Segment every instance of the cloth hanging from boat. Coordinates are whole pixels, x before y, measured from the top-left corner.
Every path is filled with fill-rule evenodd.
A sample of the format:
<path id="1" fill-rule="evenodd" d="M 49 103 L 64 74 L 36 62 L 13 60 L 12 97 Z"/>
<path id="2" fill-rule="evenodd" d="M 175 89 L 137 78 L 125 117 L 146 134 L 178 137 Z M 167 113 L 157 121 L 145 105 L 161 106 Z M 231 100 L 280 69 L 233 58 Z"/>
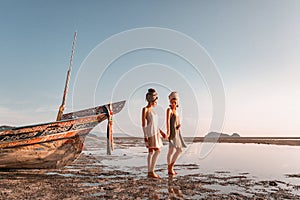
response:
<path id="1" fill-rule="evenodd" d="M 107 107 L 107 117 L 108 121 L 107 126 L 107 155 L 111 155 L 111 153 L 114 149 L 113 136 L 112 132 L 113 124 L 113 118 L 112 120 L 113 113 L 111 104 L 110 103 Z"/>

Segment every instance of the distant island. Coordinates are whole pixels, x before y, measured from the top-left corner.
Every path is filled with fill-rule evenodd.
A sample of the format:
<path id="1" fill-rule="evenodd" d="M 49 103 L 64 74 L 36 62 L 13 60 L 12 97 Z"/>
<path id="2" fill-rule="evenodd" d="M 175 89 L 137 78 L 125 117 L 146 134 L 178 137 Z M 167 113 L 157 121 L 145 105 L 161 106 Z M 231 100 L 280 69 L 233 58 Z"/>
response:
<path id="1" fill-rule="evenodd" d="M 229 138 L 227 137 L 231 138 L 234 137 L 234 138 L 238 137 L 242 137 L 237 133 L 234 133 L 231 135 L 224 133 L 213 132 L 209 132 L 208 134 L 203 137 L 208 138 L 221 138 L 219 137 L 224 138 Z"/>

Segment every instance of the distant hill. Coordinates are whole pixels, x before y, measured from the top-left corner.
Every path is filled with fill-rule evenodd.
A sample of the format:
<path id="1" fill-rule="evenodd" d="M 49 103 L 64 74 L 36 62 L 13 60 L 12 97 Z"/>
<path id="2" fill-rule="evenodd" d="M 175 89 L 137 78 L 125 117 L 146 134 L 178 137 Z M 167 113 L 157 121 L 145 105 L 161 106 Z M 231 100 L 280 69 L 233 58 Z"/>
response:
<path id="1" fill-rule="evenodd" d="M 241 137 L 238 133 L 234 133 L 230 136 L 233 137 Z"/>
<path id="2" fill-rule="evenodd" d="M 224 133 L 212 132 L 210 132 L 206 135 L 204 136 L 210 138 L 226 137 L 239 137 L 241 136 L 237 133 L 234 133 L 231 135 Z"/>

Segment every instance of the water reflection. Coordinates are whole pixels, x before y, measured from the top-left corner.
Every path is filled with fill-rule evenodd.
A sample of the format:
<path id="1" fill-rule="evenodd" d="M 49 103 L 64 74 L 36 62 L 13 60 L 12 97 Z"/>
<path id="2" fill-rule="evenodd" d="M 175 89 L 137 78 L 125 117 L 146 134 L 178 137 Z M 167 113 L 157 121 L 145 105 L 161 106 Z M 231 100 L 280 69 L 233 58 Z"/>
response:
<path id="1" fill-rule="evenodd" d="M 160 196 L 160 194 L 155 190 L 152 191 L 148 193 L 150 194 L 148 195 L 149 199 L 150 199 L 153 200 L 151 199 L 156 200 L 161 199 Z"/>
<path id="2" fill-rule="evenodd" d="M 172 199 L 183 199 L 183 195 L 181 190 L 179 186 L 178 187 L 174 181 L 173 177 L 174 177 L 173 175 L 169 175 L 168 180 L 168 190 L 169 198 Z"/>
<path id="3" fill-rule="evenodd" d="M 249 173 L 253 176 L 263 179 L 268 179 L 277 178 L 283 180 L 287 180 L 284 176 L 285 174 L 298 173 L 300 170 L 300 161 L 298 157 L 300 153 L 300 146 L 261 145 L 255 144 L 217 144 L 211 153 L 205 158 L 201 159 L 197 154 L 202 147 L 202 143 L 193 143 L 187 150 L 179 160 L 178 163 L 194 163 L 199 164 L 199 172 L 206 173 L 213 173 L 216 171 L 228 171 L 236 174 L 245 173 Z"/>

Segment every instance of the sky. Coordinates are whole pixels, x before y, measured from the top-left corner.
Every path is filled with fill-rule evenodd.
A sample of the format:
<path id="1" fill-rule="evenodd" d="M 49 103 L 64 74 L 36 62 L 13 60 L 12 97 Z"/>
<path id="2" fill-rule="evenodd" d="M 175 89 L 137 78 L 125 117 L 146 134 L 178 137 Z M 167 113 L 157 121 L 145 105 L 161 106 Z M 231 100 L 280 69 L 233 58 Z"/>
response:
<path id="1" fill-rule="evenodd" d="M 113 101 L 126 100 L 126 106 L 115 118 L 115 132 L 123 132 L 133 136 L 142 136 L 140 121 L 141 109 L 146 105 L 145 96 L 148 87 L 154 87 L 159 92 L 159 101 L 156 111 L 159 115 L 161 129 L 165 129 L 165 111 L 168 106 L 168 94 L 175 89 L 180 95 L 179 111 L 181 116 L 183 136 L 203 136 L 210 131 L 221 131 L 229 134 L 238 133 L 243 136 L 299 136 L 300 128 L 300 78 L 300 36 L 300 2 L 296 0 L 268 0 L 240 1 L 236 0 L 218 1 L 103 1 L 55 0 L 51 1 L 29 0 L 25 1 L 11 0 L 0 0 L 0 124 L 16 126 L 54 121 L 61 101 L 70 58 L 74 31 L 78 31 L 70 86 L 67 99 L 66 112 L 71 112 L 83 108 L 87 108 Z M 105 122 L 94 131 L 104 131 Z"/>

